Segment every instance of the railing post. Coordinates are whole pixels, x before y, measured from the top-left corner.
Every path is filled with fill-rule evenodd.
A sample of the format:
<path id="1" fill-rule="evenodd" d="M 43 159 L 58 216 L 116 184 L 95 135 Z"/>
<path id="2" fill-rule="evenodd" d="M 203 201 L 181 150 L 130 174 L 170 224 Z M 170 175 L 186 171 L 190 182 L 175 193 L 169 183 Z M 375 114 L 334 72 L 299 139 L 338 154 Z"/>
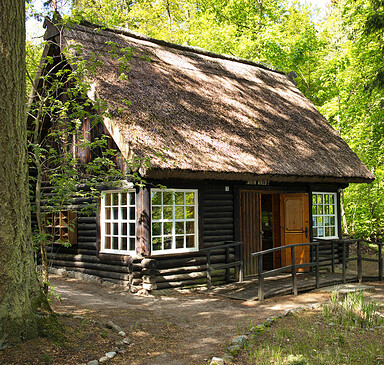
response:
<path id="1" fill-rule="evenodd" d="M 226 268 L 225 275 L 225 279 L 228 284 L 230 280 L 230 268 Z M 226 264 L 230 263 L 229 262 L 229 247 L 226 247 Z"/>
<path id="2" fill-rule="evenodd" d="M 361 248 L 361 243 L 359 239 L 357 242 L 357 278 L 359 283 L 362 283 L 362 265 Z"/>
<path id="3" fill-rule="evenodd" d="M 383 265 L 382 248 L 383 244 L 382 243 L 378 243 L 378 247 L 379 261 L 379 280 L 382 281 L 383 281 Z"/>
<path id="4" fill-rule="evenodd" d="M 296 297 L 298 295 L 297 284 L 296 268 L 295 259 L 295 246 L 292 246 L 291 249 L 291 257 L 292 275 L 292 279 L 293 293 Z"/>
<path id="5" fill-rule="evenodd" d="M 346 266 L 346 243 L 347 242 L 343 241 L 342 258 L 342 283 L 345 284 L 346 280 L 345 276 Z"/>
<path id="6" fill-rule="evenodd" d="M 262 272 L 263 272 L 263 256 L 261 253 L 258 257 L 258 297 L 260 302 L 264 300 L 264 280 Z"/>
<path id="7" fill-rule="evenodd" d="M 243 245 L 242 242 L 239 246 L 239 253 L 240 257 L 239 259 L 240 263 L 239 272 L 239 282 L 243 282 L 244 278 L 244 270 L 243 253 Z"/>
<path id="8" fill-rule="evenodd" d="M 208 289 L 210 289 L 212 284 L 211 270 L 210 263 L 211 265 L 211 260 L 210 251 L 207 251 L 207 285 Z"/>
<path id="9" fill-rule="evenodd" d="M 320 260 L 319 259 L 319 242 L 317 242 L 316 247 L 316 281 L 315 286 L 316 284 L 316 289 L 319 289 L 320 285 L 319 280 L 320 280 L 319 269 Z"/>
<path id="10" fill-rule="evenodd" d="M 332 273 L 335 273 L 335 245 L 334 241 L 331 241 L 331 251 Z"/>

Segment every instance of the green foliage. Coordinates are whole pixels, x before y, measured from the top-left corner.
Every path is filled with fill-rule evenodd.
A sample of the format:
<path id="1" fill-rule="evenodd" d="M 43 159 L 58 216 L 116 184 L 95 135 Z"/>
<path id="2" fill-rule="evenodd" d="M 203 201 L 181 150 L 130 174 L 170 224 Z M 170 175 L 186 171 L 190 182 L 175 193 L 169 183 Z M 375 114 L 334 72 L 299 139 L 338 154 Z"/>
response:
<path id="1" fill-rule="evenodd" d="M 363 291 L 347 293 L 345 296 L 336 291 L 332 293 L 330 303 L 324 306 L 323 309 L 324 316 L 328 323 L 346 328 L 356 327 L 359 328 L 370 328 L 375 327 L 384 323 L 384 317 L 377 312 L 381 308 L 381 304 L 366 297 L 365 296 Z M 345 342 L 345 338 L 340 338 L 339 342 Z"/>

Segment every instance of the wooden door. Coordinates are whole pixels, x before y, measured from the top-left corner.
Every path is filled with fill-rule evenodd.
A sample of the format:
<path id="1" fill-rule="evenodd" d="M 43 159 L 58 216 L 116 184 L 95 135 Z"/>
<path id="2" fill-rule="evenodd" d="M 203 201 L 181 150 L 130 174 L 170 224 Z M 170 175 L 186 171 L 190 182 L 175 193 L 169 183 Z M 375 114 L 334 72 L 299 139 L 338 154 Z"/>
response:
<path id="1" fill-rule="evenodd" d="M 280 220 L 281 224 L 281 239 L 282 245 L 288 245 L 298 243 L 305 243 L 310 241 L 309 234 L 309 207 L 308 194 L 280 194 L 280 212 L 281 216 Z M 295 249 L 295 260 L 296 264 L 309 263 L 309 246 L 304 246 Z M 287 266 L 291 264 L 291 252 L 290 248 L 285 250 L 282 250 L 281 261 L 282 266 Z"/>
<path id="2" fill-rule="evenodd" d="M 260 193 L 253 191 L 240 191 L 240 236 L 241 240 L 244 244 L 244 276 L 257 275 L 257 258 L 254 258 L 250 255 L 254 252 L 260 251 L 261 245 L 261 208 Z"/>

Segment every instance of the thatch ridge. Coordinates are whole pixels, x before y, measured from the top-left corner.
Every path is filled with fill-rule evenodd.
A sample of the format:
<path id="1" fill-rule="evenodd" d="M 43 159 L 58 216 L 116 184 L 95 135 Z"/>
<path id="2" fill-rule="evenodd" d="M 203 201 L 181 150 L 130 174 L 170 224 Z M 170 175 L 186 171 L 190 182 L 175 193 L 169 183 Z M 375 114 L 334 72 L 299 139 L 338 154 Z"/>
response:
<path id="1" fill-rule="evenodd" d="M 75 25 L 61 32 L 64 40 L 82 45 L 85 56 L 96 50 L 104 62 L 94 82 L 100 97 L 107 102 L 112 120 L 118 127 L 120 135 L 133 153 L 140 157 L 151 156 L 153 171 L 161 171 L 176 175 L 189 174 L 219 178 L 223 175 L 238 176 L 240 180 L 258 179 L 268 177 L 284 181 L 371 182 L 374 177 L 328 122 L 284 74 L 253 62 L 173 44 L 137 35 L 125 30 L 103 29 L 97 31 L 86 25 Z M 119 79 L 118 62 L 110 56 L 105 42 L 110 40 L 124 47 L 133 47 L 135 51 L 130 62 L 131 71 L 127 73 L 128 81 Z M 127 98 L 132 104 L 128 107 L 124 102 Z M 143 61 L 146 56 L 152 61 Z"/>

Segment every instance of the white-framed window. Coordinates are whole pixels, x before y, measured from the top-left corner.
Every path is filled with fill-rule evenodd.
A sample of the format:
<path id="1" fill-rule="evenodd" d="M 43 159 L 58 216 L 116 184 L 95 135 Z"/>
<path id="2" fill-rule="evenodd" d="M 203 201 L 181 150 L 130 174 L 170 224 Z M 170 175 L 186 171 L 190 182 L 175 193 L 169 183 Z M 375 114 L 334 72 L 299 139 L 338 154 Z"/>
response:
<path id="1" fill-rule="evenodd" d="M 151 189 L 151 250 L 153 255 L 180 252 L 198 251 L 198 191 L 190 189 Z"/>
<path id="2" fill-rule="evenodd" d="M 102 193 L 101 202 L 100 222 L 101 228 L 101 243 L 100 252 L 106 253 L 125 254 L 135 254 L 135 239 L 136 235 L 135 228 L 136 222 L 135 199 L 135 190 L 121 190 L 119 191 L 106 191 Z"/>
<path id="3" fill-rule="evenodd" d="M 313 238 L 338 238 L 338 234 L 337 207 L 337 197 L 336 193 L 318 192 L 312 192 L 312 208 L 313 230 Z"/>

